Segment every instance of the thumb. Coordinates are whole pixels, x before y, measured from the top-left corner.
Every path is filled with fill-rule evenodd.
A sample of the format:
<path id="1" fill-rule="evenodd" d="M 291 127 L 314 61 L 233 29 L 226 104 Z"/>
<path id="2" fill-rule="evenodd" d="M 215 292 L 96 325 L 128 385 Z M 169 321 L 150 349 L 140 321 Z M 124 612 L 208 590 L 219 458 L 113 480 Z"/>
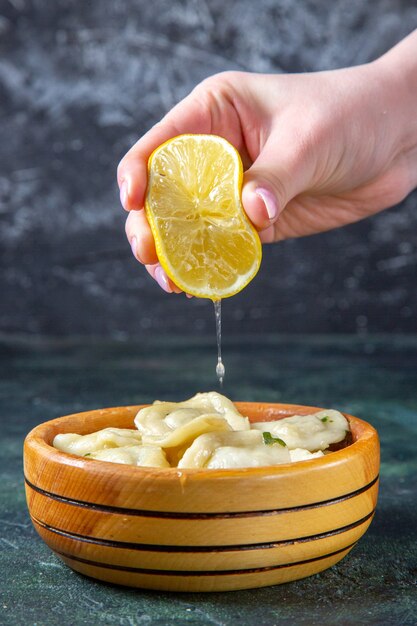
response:
<path id="1" fill-rule="evenodd" d="M 260 231 L 264 231 L 272 226 L 277 220 L 287 204 L 297 195 L 306 189 L 309 181 L 308 166 L 299 151 L 285 154 L 280 153 L 276 141 L 269 139 L 254 163 L 245 173 L 242 194 L 242 202 L 246 213 L 253 224 Z M 268 237 L 268 230 L 264 241 L 272 240 L 272 228 Z"/>

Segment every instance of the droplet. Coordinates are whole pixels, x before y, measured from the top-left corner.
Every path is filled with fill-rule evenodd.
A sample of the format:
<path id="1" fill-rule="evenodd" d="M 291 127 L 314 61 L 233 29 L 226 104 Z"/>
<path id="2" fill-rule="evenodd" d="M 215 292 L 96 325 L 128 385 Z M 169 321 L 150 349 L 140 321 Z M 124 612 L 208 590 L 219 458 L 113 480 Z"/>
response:
<path id="1" fill-rule="evenodd" d="M 224 365 L 222 361 L 221 344 L 221 300 L 216 300 L 218 301 L 213 301 L 214 306 L 216 329 L 217 349 L 218 355 L 218 359 L 216 367 L 216 374 L 221 388 L 223 387 L 223 383 L 225 374 L 225 369 Z"/>

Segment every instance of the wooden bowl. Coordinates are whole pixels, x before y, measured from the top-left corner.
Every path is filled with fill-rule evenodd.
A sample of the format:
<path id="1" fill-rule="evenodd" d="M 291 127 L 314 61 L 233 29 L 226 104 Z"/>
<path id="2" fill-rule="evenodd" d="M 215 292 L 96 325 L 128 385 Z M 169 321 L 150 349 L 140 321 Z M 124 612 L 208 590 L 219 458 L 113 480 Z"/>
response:
<path id="1" fill-rule="evenodd" d="M 37 426 L 25 439 L 24 457 L 27 503 L 34 526 L 47 545 L 72 569 L 97 579 L 134 587 L 178 591 L 212 591 L 244 589 L 278 584 L 312 575 L 333 565 L 348 553 L 367 529 L 374 515 L 378 492 L 379 444 L 376 429 L 360 419 L 346 415 L 351 427 L 353 444 L 317 459 L 270 467 L 220 470 L 143 468 L 94 460 L 64 453 L 51 446 L 56 434 L 71 432 L 86 434 L 109 426 L 131 428 L 139 406 L 97 410 L 65 416 Z M 283 404 L 237 403 L 239 410 L 253 421 L 273 420 L 292 415 L 314 413 L 318 408 Z"/>

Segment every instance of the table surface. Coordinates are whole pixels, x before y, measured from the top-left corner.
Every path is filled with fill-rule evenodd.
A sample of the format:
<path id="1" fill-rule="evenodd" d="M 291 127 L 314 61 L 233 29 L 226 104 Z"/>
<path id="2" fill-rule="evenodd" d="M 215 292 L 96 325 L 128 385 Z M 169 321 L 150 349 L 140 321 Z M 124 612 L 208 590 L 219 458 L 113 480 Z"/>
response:
<path id="1" fill-rule="evenodd" d="M 415 625 L 417 621 L 416 581 L 417 561 L 415 530 L 417 526 L 415 442 L 417 435 L 417 337 L 306 337 L 284 338 L 273 335 L 255 337 L 235 337 L 223 345 L 226 374 L 224 393 L 233 399 L 297 403 L 341 409 L 370 421 L 379 431 L 382 449 L 380 496 L 376 516 L 367 534 L 343 561 L 319 575 L 284 585 L 245 591 L 205 594 L 179 594 L 131 589 L 100 583 L 75 573 L 58 560 L 37 535 L 30 523 L 25 502 L 22 468 L 22 445 L 25 434 L 38 423 L 64 414 L 101 407 L 144 403 L 157 399 L 183 400 L 198 391 L 215 389 L 215 344 L 207 339 L 163 337 L 150 341 L 115 342 L 88 340 L 1 339 L 0 344 L 0 406 L 2 418 L 0 493 L 0 557 L 1 587 L 0 624 L 5 625 L 149 625 L 243 625 L 272 626 L 276 624 L 325 625 Z"/>

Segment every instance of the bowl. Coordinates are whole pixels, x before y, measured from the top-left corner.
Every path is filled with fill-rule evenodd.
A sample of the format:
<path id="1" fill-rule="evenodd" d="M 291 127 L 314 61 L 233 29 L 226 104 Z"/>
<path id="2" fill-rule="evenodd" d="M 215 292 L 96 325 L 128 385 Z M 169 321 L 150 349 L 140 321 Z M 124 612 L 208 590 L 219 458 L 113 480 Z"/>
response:
<path id="1" fill-rule="evenodd" d="M 379 442 L 375 428 L 358 418 L 344 414 L 350 423 L 353 442 L 346 447 L 319 458 L 279 466 L 224 470 L 143 468 L 94 460 L 64 453 L 51 446 L 56 434 L 71 432 L 86 434 L 107 427 L 132 428 L 134 418 L 140 406 L 96 410 L 65 416 L 39 425 L 28 434 L 24 447 L 24 467 L 28 508 L 36 530 L 49 547 L 73 570 L 99 580 L 135 587 L 176 591 L 211 591 L 245 589 L 278 584 L 306 577 L 324 570 L 341 560 L 352 549 L 371 523 L 377 502 L 379 461 Z M 252 421 L 266 421 L 315 412 L 319 408 L 284 404 L 236 403 L 237 408 Z"/>

